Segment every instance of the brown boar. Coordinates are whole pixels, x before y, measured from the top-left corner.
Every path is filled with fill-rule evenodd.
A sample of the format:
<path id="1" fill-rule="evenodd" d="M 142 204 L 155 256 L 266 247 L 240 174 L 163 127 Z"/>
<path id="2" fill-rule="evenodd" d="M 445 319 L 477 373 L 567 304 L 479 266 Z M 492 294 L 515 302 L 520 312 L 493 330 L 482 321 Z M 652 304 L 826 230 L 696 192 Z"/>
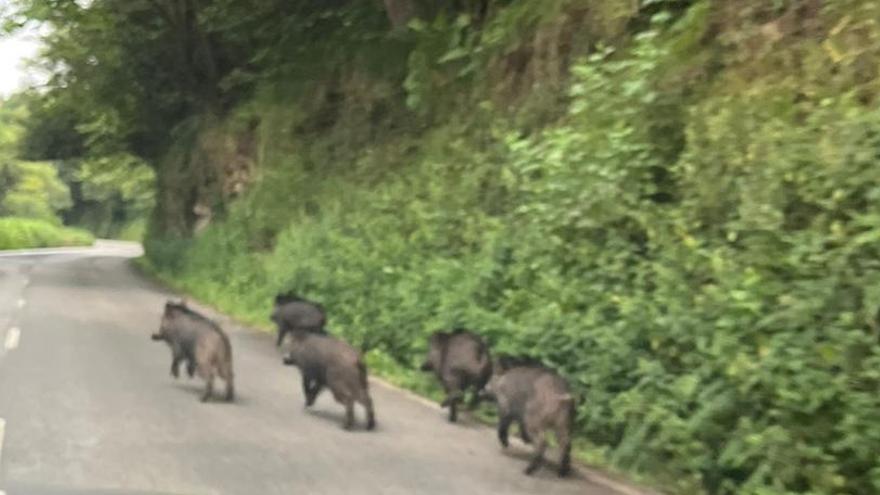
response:
<path id="1" fill-rule="evenodd" d="M 280 346 L 286 334 L 298 331 L 320 333 L 325 333 L 326 315 L 323 307 L 319 304 L 305 299 L 293 293 L 276 294 L 273 310 L 270 317 L 278 327 L 276 346 Z"/>
<path id="2" fill-rule="evenodd" d="M 534 453 L 524 473 L 531 475 L 544 463 L 544 456 L 547 446 L 547 433 L 553 431 L 560 449 L 559 476 L 566 476 L 571 470 L 570 454 L 575 414 L 575 400 L 566 381 L 554 371 L 532 361 L 526 360 L 502 360 L 496 363 L 492 377 L 486 387 L 485 395 L 496 401 L 499 415 L 498 438 L 504 447 L 508 447 L 508 429 L 514 421 L 519 423 L 525 442 L 534 442 Z"/>
<path id="3" fill-rule="evenodd" d="M 343 428 L 351 430 L 354 424 L 354 402 L 360 403 L 366 411 L 367 422 L 366 427 L 371 431 L 375 426 L 375 417 L 373 403 L 369 393 L 367 374 L 367 370 L 360 353 L 348 344 L 332 336 L 307 332 L 295 332 L 292 339 L 290 351 L 284 359 L 284 364 L 298 367 L 302 376 L 307 408 L 311 406 L 325 386 L 330 389 L 336 401 L 344 405 L 346 414 Z"/>
<path id="4" fill-rule="evenodd" d="M 228 337 L 216 323 L 186 306 L 185 302 L 177 303 L 170 301 L 166 303 L 158 333 L 151 335 L 154 341 L 165 341 L 172 350 L 171 374 L 176 378 L 180 375 L 178 369 L 181 362 L 187 361 L 187 370 L 191 377 L 195 373 L 206 382 L 206 388 L 201 400 L 205 402 L 212 397 L 215 376 L 219 376 L 226 383 L 226 401 L 234 400 L 234 382 L 231 345 Z"/>
<path id="5" fill-rule="evenodd" d="M 426 361 L 421 367 L 422 371 L 433 371 L 442 384 L 446 394 L 442 407 L 449 407 L 449 422 L 457 421 L 457 404 L 462 401 L 467 390 L 472 389 L 470 405 L 472 409 L 476 407 L 480 399 L 480 393 L 491 376 L 492 368 L 488 347 L 479 335 L 463 329 L 457 329 L 451 332 L 435 332 L 430 336 Z"/>

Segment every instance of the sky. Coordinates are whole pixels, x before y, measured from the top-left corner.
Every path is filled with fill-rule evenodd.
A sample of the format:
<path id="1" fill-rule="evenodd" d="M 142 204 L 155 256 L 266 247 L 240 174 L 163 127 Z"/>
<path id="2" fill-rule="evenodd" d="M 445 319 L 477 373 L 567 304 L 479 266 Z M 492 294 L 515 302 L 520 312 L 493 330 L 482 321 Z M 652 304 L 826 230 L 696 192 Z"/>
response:
<path id="1" fill-rule="evenodd" d="M 25 65 L 25 59 L 35 56 L 39 48 L 39 44 L 33 31 L 28 32 L 20 32 L 11 36 L 0 36 L 0 97 L 6 96 L 26 86 L 35 79 Z"/>

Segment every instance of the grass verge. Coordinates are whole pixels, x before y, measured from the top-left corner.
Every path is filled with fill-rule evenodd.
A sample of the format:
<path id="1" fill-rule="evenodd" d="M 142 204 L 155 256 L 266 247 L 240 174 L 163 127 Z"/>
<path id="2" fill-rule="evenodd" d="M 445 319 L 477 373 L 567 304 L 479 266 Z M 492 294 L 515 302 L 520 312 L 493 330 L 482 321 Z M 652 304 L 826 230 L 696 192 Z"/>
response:
<path id="1" fill-rule="evenodd" d="M 91 245 L 94 241 L 92 234 L 84 230 L 56 225 L 47 221 L 35 219 L 12 217 L 0 218 L 0 250 L 69 246 L 84 246 Z"/>

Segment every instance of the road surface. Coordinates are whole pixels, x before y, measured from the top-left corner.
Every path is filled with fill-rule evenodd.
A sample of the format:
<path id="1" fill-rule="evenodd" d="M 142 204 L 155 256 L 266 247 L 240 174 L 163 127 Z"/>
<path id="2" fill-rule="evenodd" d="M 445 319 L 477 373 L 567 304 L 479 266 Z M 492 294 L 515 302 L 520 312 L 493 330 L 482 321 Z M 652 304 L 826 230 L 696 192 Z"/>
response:
<path id="1" fill-rule="evenodd" d="M 148 340 L 157 327 L 167 292 L 139 275 L 128 260 L 140 250 L 124 244 L 101 243 L 95 248 L 0 254 L 0 491 L 10 495 L 75 494 L 443 494 L 617 495 L 627 490 L 615 489 L 581 469 L 574 479 L 558 480 L 548 468 L 532 479 L 521 474 L 527 450 L 519 448 L 503 454 L 490 427 L 448 424 L 442 411 L 378 382 L 371 385 L 379 424 L 377 432 L 362 431 L 363 413 L 358 409 L 359 430 L 347 433 L 341 429 L 342 409 L 326 391 L 311 412 L 304 409 L 297 371 L 282 365 L 271 337 L 221 320 L 232 338 L 238 397 L 234 404 L 197 402 L 202 382 L 169 377 L 170 355 L 166 345 Z"/>

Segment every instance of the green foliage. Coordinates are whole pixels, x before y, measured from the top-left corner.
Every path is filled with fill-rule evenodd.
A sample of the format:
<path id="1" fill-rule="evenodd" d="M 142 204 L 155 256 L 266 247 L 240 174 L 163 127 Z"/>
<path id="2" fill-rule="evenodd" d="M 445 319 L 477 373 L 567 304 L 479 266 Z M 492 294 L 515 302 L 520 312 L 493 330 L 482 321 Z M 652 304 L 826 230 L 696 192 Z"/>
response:
<path id="1" fill-rule="evenodd" d="M 77 186 L 78 209 L 72 219 L 78 225 L 85 227 L 102 236 L 111 237 L 138 235 L 137 230 L 143 235 L 146 219 L 154 205 L 155 185 L 155 172 L 138 158 L 124 153 L 87 158 L 69 165 L 71 175 L 70 182 Z"/>
<path id="2" fill-rule="evenodd" d="M 54 223 L 60 223 L 58 215 L 60 211 L 70 206 L 71 202 L 68 188 L 59 178 L 56 168 L 51 163 L 25 162 L 0 163 L 0 182 L 3 186 L 0 196 L 0 216 L 16 216 L 40 219 Z"/>
<path id="3" fill-rule="evenodd" d="M 709 26 L 729 13 L 721 4 L 700 1 L 689 10 L 654 16 L 649 26 L 623 43 L 602 43 L 571 66 L 566 108 L 551 125 L 526 131 L 485 106 L 462 117 L 452 89 L 479 85 L 468 62 L 479 54 L 476 28 L 464 17 L 439 18 L 413 27 L 420 38 L 409 59 L 409 105 L 426 115 L 454 115 L 418 137 L 390 134 L 354 150 L 334 150 L 339 126 L 308 140 L 265 141 L 263 179 L 231 206 L 226 218 L 192 241 L 155 241 L 148 250 L 156 265 L 186 289 L 265 326 L 272 294 L 289 287 L 322 301 L 330 310 L 330 328 L 367 351 L 369 363 L 401 384 L 431 396 L 437 390 L 414 371 L 430 331 L 457 324 L 485 333 L 497 351 L 533 354 L 562 371 L 584 400 L 577 423 L 583 437 L 604 448 L 606 462 L 626 470 L 648 474 L 675 493 L 871 493 L 880 490 L 875 446 L 880 438 L 880 350 L 877 339 L 880 276 L 876 154 L 880 117 L 864 85 L 845 93 L 843 77 L 863 78 L 826 46 L 784 32 L 792 50 L 811 63 L 802 73 L 781 75 L 771 69 L 785 57 L 773 50 L 743 61 L 704 41 Z M 750 30 L 759 7 L 737 17 L 727 29 Z M 830 8 L 813 14 L 846 32 L 848 26 Z M 345 152 L 356 158 L 344 167 L 326 166 L 327 159 Z M 841 46 L 866 28 L 860 23 L 850 37 L 834 32 Z M 840 63 L 842 72 L 829 79 L 828 63 Z M 778 15 L 790 7 L 770 7 L 760 15 Z M 442 74 L 458 70 L 454 84 Z M 739 43 L 723 31 L 722 43 Z"/>
<path id="4" fill-rule="evenodd" d="M 57 169 L 53 164 L 44 162 L 26 162 L 18 159 L 18 151 L 28 113 L 26 102 L 20 97 L 0 101 L 0 216 L 16 216 L 41 219 L 53 223 L 59 223 L 59 213 L 71 204 L 70 194 L 66 185 L 59 176 Z"/>
<path id="5" fill-rule="evenodd" d="M 27 218 L 3 217 L 0 220 L 0 249 L 18 249 L 65 246 L 83 246 L 92 244 L 95 240 L 87 231 L 59 226 L 51 222 Z"/>
<path id="6" fill-rule="evenodd" d="M 392 17 L 414 12 L 408 28 L 392 31 L 379 2 L 233 1 L 177 2 L 188 15 L 176 19 L 165 1 L 96 0 L 88 7 L 43 0 L 20 0 L 20 14 L 62 26 L 49 37 L 48 61 L 63 66 L 26 133 L 24 150 L 47 150 L 76 160 L 84 192 L 98 198 L 118 195 L 145 208 L 150 179 L 137 155 L 156 170 L 156 207 L 145 243 L 150 261 L 165 279 L 251 322 L 267 327 L 272 295 L 290 288 L 321 301 L 330 310 L 330 328 L 366 351 L 371 366 L 420 393 L 436 394 L 432 380 L 415 372 L 430 331 L 462 325 L 482 332 L 497 351 L 532 354 L 560 370 L 583 400 L 577 423 L 580 439 L 600 446 L 604 463 L 649 476 L 672 492 L 716 495 L 880 493 L 880 345 L 880 258 L 878 66 L 879 10 L 871 1 L 573 0 L 467 1 L 441 7 L 425 1 L 398 2 Z"/>

